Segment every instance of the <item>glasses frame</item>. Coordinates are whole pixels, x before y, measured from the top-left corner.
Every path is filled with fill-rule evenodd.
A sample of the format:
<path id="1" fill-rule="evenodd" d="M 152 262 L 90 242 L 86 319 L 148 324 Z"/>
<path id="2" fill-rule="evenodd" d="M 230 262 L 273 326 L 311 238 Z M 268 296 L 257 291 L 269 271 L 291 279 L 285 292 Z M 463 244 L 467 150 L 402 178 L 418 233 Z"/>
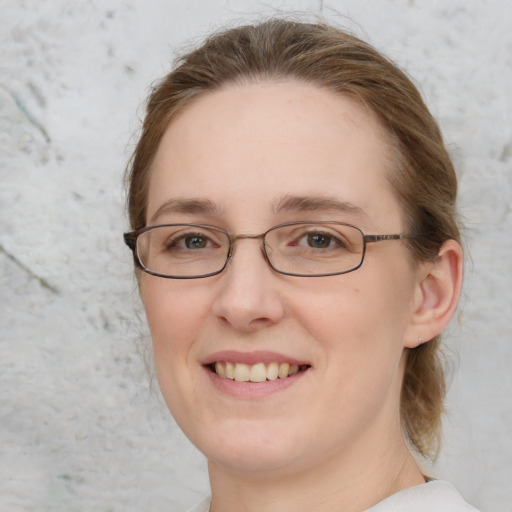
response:
<path id="1" fill-rule="evenodd" d="M 132 251 L 134 259 L 135 265 L 143 271 L 154 276 L 170 279 L 197 279 L 209 277 L 220 274 L 227 266 L 233 254 L 234 242 L 243 239 L 262 239 L 261 248 L 266 261 L 273 270 L 280 274 L 296 277 L 323 277 L 346 274 L 355 271 L 361 267 L 365 258 L 367 244 L 385 241 L 410 239 L 415 237 L 404 234 L 394 234 L 370 235 L 366 234 L 358 227 L 348 223 L 335 221 L 294 221 L 280 224 L 272 227 L 263 233 L 259 234 L 232 234 L 221 228 L 207 224 L 193 223 L 175 223 L 155 225 L 142 227 L 138 229 L 124 233 L 123 237 L 126 244 Z M 265 241 L 267 234 L 279 228 L 295 225 L 307 225 L 305 224 L 320 225 L 341 225 L 353 228 L 361 233 L 363 241 L 363 246 L 360 263 L 356 266 L 348 270 L 337 272 L 314 274 L 300 274 L 288 272 L 280 270 L 273 265 L 268 256 Z M 140 260 L 137 248 L 137 239 L 142 234 L 157 228 L 174 226 L 186 226 L 211 229 L 224 233 L 227 237 L 229 241 L 229 248 L 224 265 L 218 270 L 210 273 L 190 276 L 178 276 L 163 274 L 153 271 L 145 267 Z"/>

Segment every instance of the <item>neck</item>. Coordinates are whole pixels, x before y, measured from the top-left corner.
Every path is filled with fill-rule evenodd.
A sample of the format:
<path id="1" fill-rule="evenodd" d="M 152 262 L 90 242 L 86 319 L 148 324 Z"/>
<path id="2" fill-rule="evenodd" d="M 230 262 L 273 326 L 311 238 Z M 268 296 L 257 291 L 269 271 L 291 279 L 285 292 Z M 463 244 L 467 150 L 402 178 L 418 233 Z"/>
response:
<path id="1" fill-rule="evenodd" d="M 283 510 L 329 512 L 333 511 L 358 512 L 365 510 L 385 498 L 403 489 L 424 483 L 423 475 L 416 461 L 407 447 L 400 432 L 399 439 L 380 439 L 381 443 L 365 444 L 365 438 L 358 449 L 342 450 L 317 464 L 301 470 L 282 469 L 265 473 L 237 472 L 210 460 L 209 467 L 212 496 L 211 512 L 279 512 Z"/>

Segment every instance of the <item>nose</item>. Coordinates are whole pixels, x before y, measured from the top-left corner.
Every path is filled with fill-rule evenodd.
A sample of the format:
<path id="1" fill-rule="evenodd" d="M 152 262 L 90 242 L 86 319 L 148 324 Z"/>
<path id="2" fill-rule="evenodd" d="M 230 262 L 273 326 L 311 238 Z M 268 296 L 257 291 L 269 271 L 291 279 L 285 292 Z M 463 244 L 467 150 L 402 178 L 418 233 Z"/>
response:
<path id="1" fill-rule="evenodd" d="M 225 270 L 219 276 L 219 292 L 214 301 L 212 311 L 223 322 L 230 325 L 233 329 L 243 332 L 254 332 L 278 323 L 284 315 L 284 305 L 279 289 L 279 277 L 269 266 L 261 249 L 261 241 L 254 239 L 237 240 L 233 249 L 233 254 Z"/>

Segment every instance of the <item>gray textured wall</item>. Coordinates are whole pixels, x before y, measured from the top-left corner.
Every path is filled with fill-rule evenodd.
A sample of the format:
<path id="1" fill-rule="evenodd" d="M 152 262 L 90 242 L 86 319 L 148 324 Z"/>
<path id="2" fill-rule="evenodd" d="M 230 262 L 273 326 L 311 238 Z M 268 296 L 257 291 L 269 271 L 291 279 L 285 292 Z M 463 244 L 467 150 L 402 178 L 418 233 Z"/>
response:
<path id="1" fill-rule="evenodd" d="M 122 176 L 149 83 L 166 72 L 175 49 L 197 39 L 229 19 L 245 20 L 259 13 L 298 10 L 321 14 L 356 31 L 407 68 L 415 78 L 444 131 L 459 170 L 462 208 L 471 255 L 461 313 L 447 341 L 455 372 L 449 397 L 444 450 L 434 472 L 453 481 L 467 498 L 485 511 L 512 511 L 512 391 L 510 313 L 512 301 L 512 171 L 512 4 L 509 0 L 479 1 L 452 0 L 306 1 L 120 0 L 115 2 L 51 0 L 0 0 L 0 511 L 181 511 L 208 490 L 203 459 L 184 439 L 151 387 L 137 344 L 142 322 L 128 254 L 120 236 L 124 228 Z"/>

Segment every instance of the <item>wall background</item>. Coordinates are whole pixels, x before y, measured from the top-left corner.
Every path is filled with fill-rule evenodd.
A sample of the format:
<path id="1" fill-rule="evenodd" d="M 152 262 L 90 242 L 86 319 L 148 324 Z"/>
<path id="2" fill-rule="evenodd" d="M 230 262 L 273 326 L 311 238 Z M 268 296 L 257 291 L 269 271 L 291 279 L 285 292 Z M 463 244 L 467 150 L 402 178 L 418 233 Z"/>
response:
<path id="1" fill-rule="evenodd" d="M 122 173 L 136 133 L 149 83 L 165 73 L 177 47 L 186 47 L 228 20 L 246 20 L 264 13 L 299 11 L 322 15 L 355 31 L 407 68 L 420 87 L 444 131 L 459 170 L 462 214 L 465 218 L 470 252 L 463 308 L 447 342 L 455 374 L 448 399 L 445 446 L 434 472 L 453 481 L 468 500 L 485 511 L 512 511 L 512 373 L 509 368 L 512 355 L 510 327 L 512 298 L 512 121 L 512 1 L 506 0 L 467 2 L 463 0 L 297 1 L 218 0 L 78 1 L 0 0 L 0 347 L 0 510 L 9 511 L 83 512 L 88 511 L 183 511 L 208 490 L 204 461 L 181 435 L 152 387 L 137 346 L 142 323 L 129 255 L 120 235 L 127 225 L 123 213 Z"/>

